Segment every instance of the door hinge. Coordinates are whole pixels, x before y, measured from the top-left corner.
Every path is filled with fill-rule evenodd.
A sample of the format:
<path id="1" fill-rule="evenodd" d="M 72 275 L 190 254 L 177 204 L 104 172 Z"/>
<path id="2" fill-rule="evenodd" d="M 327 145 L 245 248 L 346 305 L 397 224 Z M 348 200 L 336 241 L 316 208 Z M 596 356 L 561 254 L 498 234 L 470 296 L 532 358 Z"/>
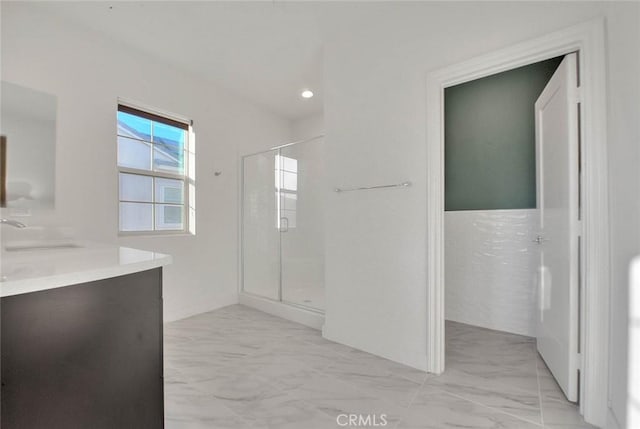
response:
<path id="1" fill-rule="evenodd" d="M 575 102 L 580 103 L 582 102 L 583 96 L 583 92 L 581 87 L 576 87 L 574 90 L 574 96 Z"/>
<path id="2" fill-rule="evenodd" d="M 575 355 L 576 363 L 576 367 L 578 370 L 582 370 L 582 353 L 576 353 Z"/>

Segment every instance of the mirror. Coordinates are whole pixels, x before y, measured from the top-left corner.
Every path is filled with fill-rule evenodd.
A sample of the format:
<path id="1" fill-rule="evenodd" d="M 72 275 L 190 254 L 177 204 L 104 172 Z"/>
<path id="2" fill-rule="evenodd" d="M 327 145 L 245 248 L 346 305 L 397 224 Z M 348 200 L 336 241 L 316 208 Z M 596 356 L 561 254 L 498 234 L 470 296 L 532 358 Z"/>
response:
<path id="1" fill-rule="evenodd" d="M 2 137 L 0 147 L 0 206 L 10 208 L 50 208 L 54 207 L 56 123 L 57 99 L 52 95 L 8 82 L 2 80 L 0 98 L 0 133 Z"/>

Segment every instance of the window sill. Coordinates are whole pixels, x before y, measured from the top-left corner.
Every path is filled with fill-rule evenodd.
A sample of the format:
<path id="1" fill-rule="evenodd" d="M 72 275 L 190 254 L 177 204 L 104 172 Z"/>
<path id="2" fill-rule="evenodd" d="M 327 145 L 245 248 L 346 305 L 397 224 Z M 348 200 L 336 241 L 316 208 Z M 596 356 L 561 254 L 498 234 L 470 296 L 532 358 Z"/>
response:
<path id="1" fill-rule="evenodd" d="M 136 232 L 118 232 L 118 238 L 157 238 L 180 237 L 195 237 L 195 234 L 188 232 L 183 231 L 171 232 L 165 231 L 167 232 L 142 232 L 144 231 Z"/>

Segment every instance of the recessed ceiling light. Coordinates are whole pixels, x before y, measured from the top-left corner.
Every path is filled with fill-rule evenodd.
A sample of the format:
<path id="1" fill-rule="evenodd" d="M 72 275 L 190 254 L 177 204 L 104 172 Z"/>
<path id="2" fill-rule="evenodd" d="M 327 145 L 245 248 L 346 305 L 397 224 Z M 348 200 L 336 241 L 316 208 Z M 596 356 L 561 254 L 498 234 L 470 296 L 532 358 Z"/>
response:
<path id="1" fill-rule="evenodd" d="M 302 91 L 301 94 L 302 97 L 307 99 L 312 98 L 314 94 L 311 90 L 307 89 L 306 89 Z"/>

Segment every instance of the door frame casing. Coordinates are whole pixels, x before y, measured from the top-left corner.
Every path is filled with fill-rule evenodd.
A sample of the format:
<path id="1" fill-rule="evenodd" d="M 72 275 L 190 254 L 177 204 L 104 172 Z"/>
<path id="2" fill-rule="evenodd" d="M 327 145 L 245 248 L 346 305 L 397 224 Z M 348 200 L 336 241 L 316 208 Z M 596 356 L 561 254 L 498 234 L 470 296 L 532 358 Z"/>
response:
<path id="1" fill-rule="evenodd" d="M 605 21 L 600 18 L 431 72 L 427 76 L 426 90 L 427 140 L 427 367 L 428 372 L 439 374 L 444 371 L 445 357 L 445 341 L 444 322 L 445 318 L 444 223 L 444 89 L 459 84 L 573 52 L 579 51 L 578 65 L 580 75 L 582 170 L 582 229 L 584 246 L 582 251 L 581 320 L 580 405 L 580 410 L 587 422 L 603 427 L 606 421 L 608 391 L 601 386 L 608 386 L 609 312 L 610 267 L 609 244 L 606 114 L 606 86 Z"/>

